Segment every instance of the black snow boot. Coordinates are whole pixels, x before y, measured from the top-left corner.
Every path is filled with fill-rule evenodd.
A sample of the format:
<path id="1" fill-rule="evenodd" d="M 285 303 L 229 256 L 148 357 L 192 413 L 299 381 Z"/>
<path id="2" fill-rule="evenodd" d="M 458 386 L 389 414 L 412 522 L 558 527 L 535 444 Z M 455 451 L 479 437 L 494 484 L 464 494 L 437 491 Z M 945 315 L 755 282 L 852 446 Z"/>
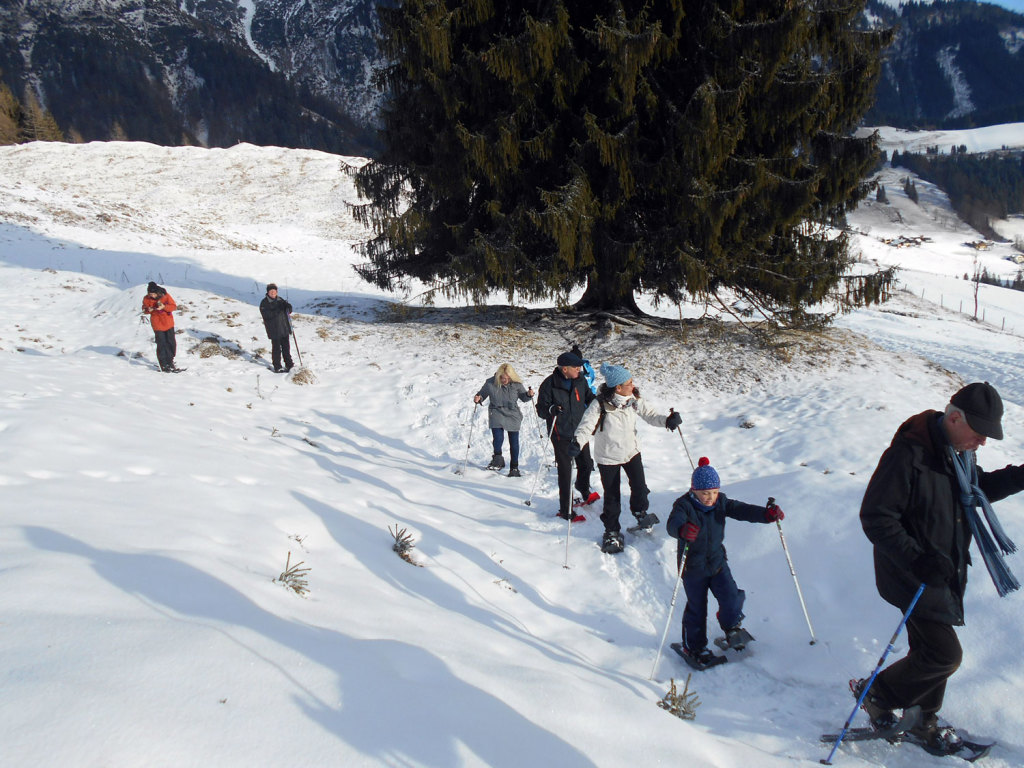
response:
<path id="1" fill-rule="evenodd" d="M 487 466 L 488 469 L 497 470 L 504 468 L 505 464 L 505 461 L 502 454 L 494 454 L 490 462 Z"/>
<path id="2" fill-rule="evenodd" d="M 606 531 L 603 538 L 602 548 L 602 552 L 610 554 L 617 554 L 622 552 L 624 548 L 624 540 L 620 531 Z"/>
<path id="3" fill-rule="evenodd" d="M 510 465 L 508 475 L 510 477 L 521 477 L 520 471 L 516 465 Z"/>

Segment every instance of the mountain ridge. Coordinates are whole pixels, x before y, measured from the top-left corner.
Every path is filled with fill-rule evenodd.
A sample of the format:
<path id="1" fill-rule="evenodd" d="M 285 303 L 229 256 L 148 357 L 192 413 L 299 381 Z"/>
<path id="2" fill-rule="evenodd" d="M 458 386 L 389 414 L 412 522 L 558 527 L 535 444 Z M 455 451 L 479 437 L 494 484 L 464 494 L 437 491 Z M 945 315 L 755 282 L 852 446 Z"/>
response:
<path id="1" fill-rule="evenodd" d="M 169 145 L 227 146 L 242 142 L 372 156 L 377 150 L 376 118 L 384 96 L 373 86 L 373 73 L 382 60 L 376 44 L 376 0 L 122 0 L 24 0 L 0 6 L 0 78 L 19 99 L 30 89 L 71 140 L 130 139 Z M 1024 121 L 1024 16 L 1006 9 L 969 0 L 895 6 L 879 0 L 867 0 L 863 23 L 897 28 L 893 45 L 887 51 L 874 105 L 865 116 L 864 124 L 905 128 L 950 129 Z"/>

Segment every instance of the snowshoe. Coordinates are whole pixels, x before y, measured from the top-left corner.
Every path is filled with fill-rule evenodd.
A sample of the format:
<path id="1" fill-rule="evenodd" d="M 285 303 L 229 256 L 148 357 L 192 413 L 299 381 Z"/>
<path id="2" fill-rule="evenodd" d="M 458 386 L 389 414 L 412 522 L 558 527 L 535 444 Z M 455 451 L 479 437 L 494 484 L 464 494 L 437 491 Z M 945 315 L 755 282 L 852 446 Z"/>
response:
<path id="1" fill-rule="evenodd" d="M 586 499 L 579 497 L 573 498 L 572 506 L 575 508 L 583 506 L 589 506 L 600 499 L 600 495 L 595 491 L 589 494 Z"/>
<path id="2" fill-rule="evenodd" d="M 676 642 L 671 644 L 671 648 L 678 653 L 689 666 L 696 670 L 701 671 L 727 662 L 727 657 L 716 655 L 706 648 L 698 652 L 693 652 L 683 647 L 681 643 Z"/>
<path id="3" fill-rule="evenodd" d="M 587 521 L 584 515 L 573 512 L 571 518 L 571 523 L 579 523 Z M 569 513 L 562 512 L 560 511 L 555 515 L 559 518 L 566 520 L 570 519 Z"/>
<path id="4" fill-rule="evenodd" d="M 635 534 L 642 531 L 650 531 L 660 521 L 656 514 L 652 513 L 640 513 L 635 515 L 637 521 L 637 525 L 627 528 L 628 532 Z"/>
<path id="5" fill-rule="evenodd" d="M 919 746 L 930 754 L 938 756 L 957 756 L 967 761 L 972 762 L 988 754 L 994 744 L 979 743 L 963 739 L 952 726 L 940 726 L 936 717 L 932 715 L 908 730 L 902 736 L 902 740 Z"/>
<path id="6" fill-rule="evenodd" d="M 502 454 L 494 454 L 490 462 L 486 468 L 497 471 L 505 467 L 505 461 Z"/>
<path id="7" fill-rule="evenodd" d="M 962 741 L 953 727 L 940 727 L 933 718 L 930 722 L 926 721 L 908 730 L 903 736 L 904 740 L 919 746 L 931 754 L 939 756 L 946 756 L 954 754 L 959 751 L 962 745 Z"/>
<path id="8" fill-rule="evenodd" d="M 885 726 L 875 726 L 848 728 L 843 735 L 843 741 L 888 740 L 897 744 L 907 731 L 919 723 L 921 716 L 920 707 L 916 705 L 904 710 L 901 717 L 892 716 L 892 722 Z M 834 743 L 839 739 L 840 733 L 828 733 L 820 735 L 821 741 L 825 743 Z"/>
<path id="9" fill-rule="evenodd" d="M 621 532 L 617 531 L 606 531 L 604 535 L 601 549 L 603 553 L 612 554 L 617 554 L 622 552 L 624 548 L 624 541 Z"/>
<path id="10" fill-rule="evenodd" d="M 731 629 L 727 630 L 725 636 L 715 639 L 715 645 L 724 650 L 731 650 L 740 651 L 744 650 L 747 645 L 756 639 L 749 632 L 741 627 L 738 626 Z"/>
<path id="11" fill-rule="evenodd" d="M 954 731 L 952 740 L 948 741 L 943 736 L 937 736 L 930 738 L 924 738 L 911 731 L 908 731 L 902 735 L 902 740 L 920 747 L 932 755 L 941 756 L 956 756 L 968 762 L 974 762 L 989 754 L 996 742 L 982 743 L 967 740 L 959 737 Z M 941 731 L 950 731 L 954 729 L 946 727 L 937 729 Z"/>
<path id="12" fill-rule="evenodd" d="M 521 474 L 517 466 L 511 466 L 508 473 L 508 477 L 521 477 Z"/>

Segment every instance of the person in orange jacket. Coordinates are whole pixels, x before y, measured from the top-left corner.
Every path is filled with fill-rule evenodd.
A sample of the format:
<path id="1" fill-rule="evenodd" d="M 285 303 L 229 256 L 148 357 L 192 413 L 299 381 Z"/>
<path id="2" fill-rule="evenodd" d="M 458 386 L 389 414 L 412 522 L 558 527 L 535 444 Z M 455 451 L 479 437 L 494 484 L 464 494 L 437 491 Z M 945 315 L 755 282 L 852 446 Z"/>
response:
<path id="1" fill-rule="evenodd" d="M 161 372 L 176 372 L 180 370 L 175 366 L 174 359 L 176 352 L 176 347 L 173 312 L 177 308 L 175 302 L 166 289 L 151 281 L 147 285 L 147 294 L 143 299 L 142 306 L 144 314 L 149 315 L 155 336 L 157 357 Z"/>

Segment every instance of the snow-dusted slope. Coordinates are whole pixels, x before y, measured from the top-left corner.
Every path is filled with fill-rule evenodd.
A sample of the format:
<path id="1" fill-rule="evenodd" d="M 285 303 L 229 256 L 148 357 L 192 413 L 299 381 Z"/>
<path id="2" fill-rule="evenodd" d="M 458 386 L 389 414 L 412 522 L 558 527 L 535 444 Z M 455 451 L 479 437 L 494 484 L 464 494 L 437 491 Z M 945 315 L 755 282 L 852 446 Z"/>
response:
<path id="1" fill-rule="evenodd" d="M 401 307 L 357 279 L 351 241 L 362 236 L 345 209 L 354 196 L 340 157 L 244 146 L 218 151 L 115 144 L 0 147 L 0 474 L 4 512 L 0 520 L 3 686 L 0 733 L 5 766 L 522 766 L 787 766 L 827 755 L 816 736 L 841 724 L 852 707 L 845 680 L 870 672 L 900 616 L 877 597 L 856 510 L 866 481 L 895 428 L 909 414 L 942 404 L 962 381 L 987 377 L 1005 394 L 1007 439 L 980 452 L 987 468 L 1024 461 L 1024 339 L 950 310 L 976 253 L 961 244 L 973 238 L 929 189 L 916 207 L 893 186 L 890 206 L 866 205 L 852 219 L 865 260 L 900 264 L 910 290 L 884 306 L 844 316 L 830 334 L 765 350 L 729 330 L 656 335 L 630 327 L 582 337 L 563 320 L 494 309 L 493 313 Z M 628 540 L 622 556 L 601 555 L 598 509 L 566 539 L 535 419 L 526 413 L 521 480 L 480 470 L 490 454 L 484 416 L 474 412 L 471 397 L 500 362 L 511 361 L 535 387 L 570 340 L 580 340 L 592 360 L 625 363 L 653 404 L 681 411 L 688 454 L 710 456 L 731 496 L 756 503 L 774 495 L 787 513 L 784 529 L 819 641 L 812 646 L 775 527 L 729 523 L 727 540 L 733 571 L 748 597 L 746 625 L 758 639 L 747 656 L 691 680 L 702 702 L 692 723 L 673 718 L 655 704 L 687 671 L 667 648 L 651 682 L 651 671 L 672 595 L 674 548 L 661 529 Z M 955 724 L 1002 741 L 986 764 L 1000 768 L 1024 763 L 1021 709 L 1012 706 L 1023 677 L 1020 594 L 999 601 L 982 570 L 975 569 L 969 596 L 965 662 L 950 686 L 945 713 Z M 256 304 L 271 279 L 296 303 L 296 337 L 311 383 L 270 373 Z M 688 484 L 690 465 L 678 435 L 640 425 L 653 509 L 662 519 Z M 179 376 L 155 373 L 151 333 L 137 315 L 143 287 L 154 278 L 178 300 Z M 946 765 L 911 748 L 877 744 L 843 748 L 836 765 Z M 981 300 L 1024 331 L 1020 294 L 982 285 Z M 275 582 L 289 555 L 310 569 L 305 600 Z M 997 505 L 1010 536 L 1024 542 L 1024 498 Z M 413 534 L 417 568 L 394 555 L 389 528 Z M 899 234 L 932 238 L 918 248 L 895 248 L 882 242 Z M 1016 269 L 995 249 L 979 254 L 990 271 Z M 679 600 L 668 639 L 678 637 Z M 533 506 L 523 505 L 539 472 Z"/>

